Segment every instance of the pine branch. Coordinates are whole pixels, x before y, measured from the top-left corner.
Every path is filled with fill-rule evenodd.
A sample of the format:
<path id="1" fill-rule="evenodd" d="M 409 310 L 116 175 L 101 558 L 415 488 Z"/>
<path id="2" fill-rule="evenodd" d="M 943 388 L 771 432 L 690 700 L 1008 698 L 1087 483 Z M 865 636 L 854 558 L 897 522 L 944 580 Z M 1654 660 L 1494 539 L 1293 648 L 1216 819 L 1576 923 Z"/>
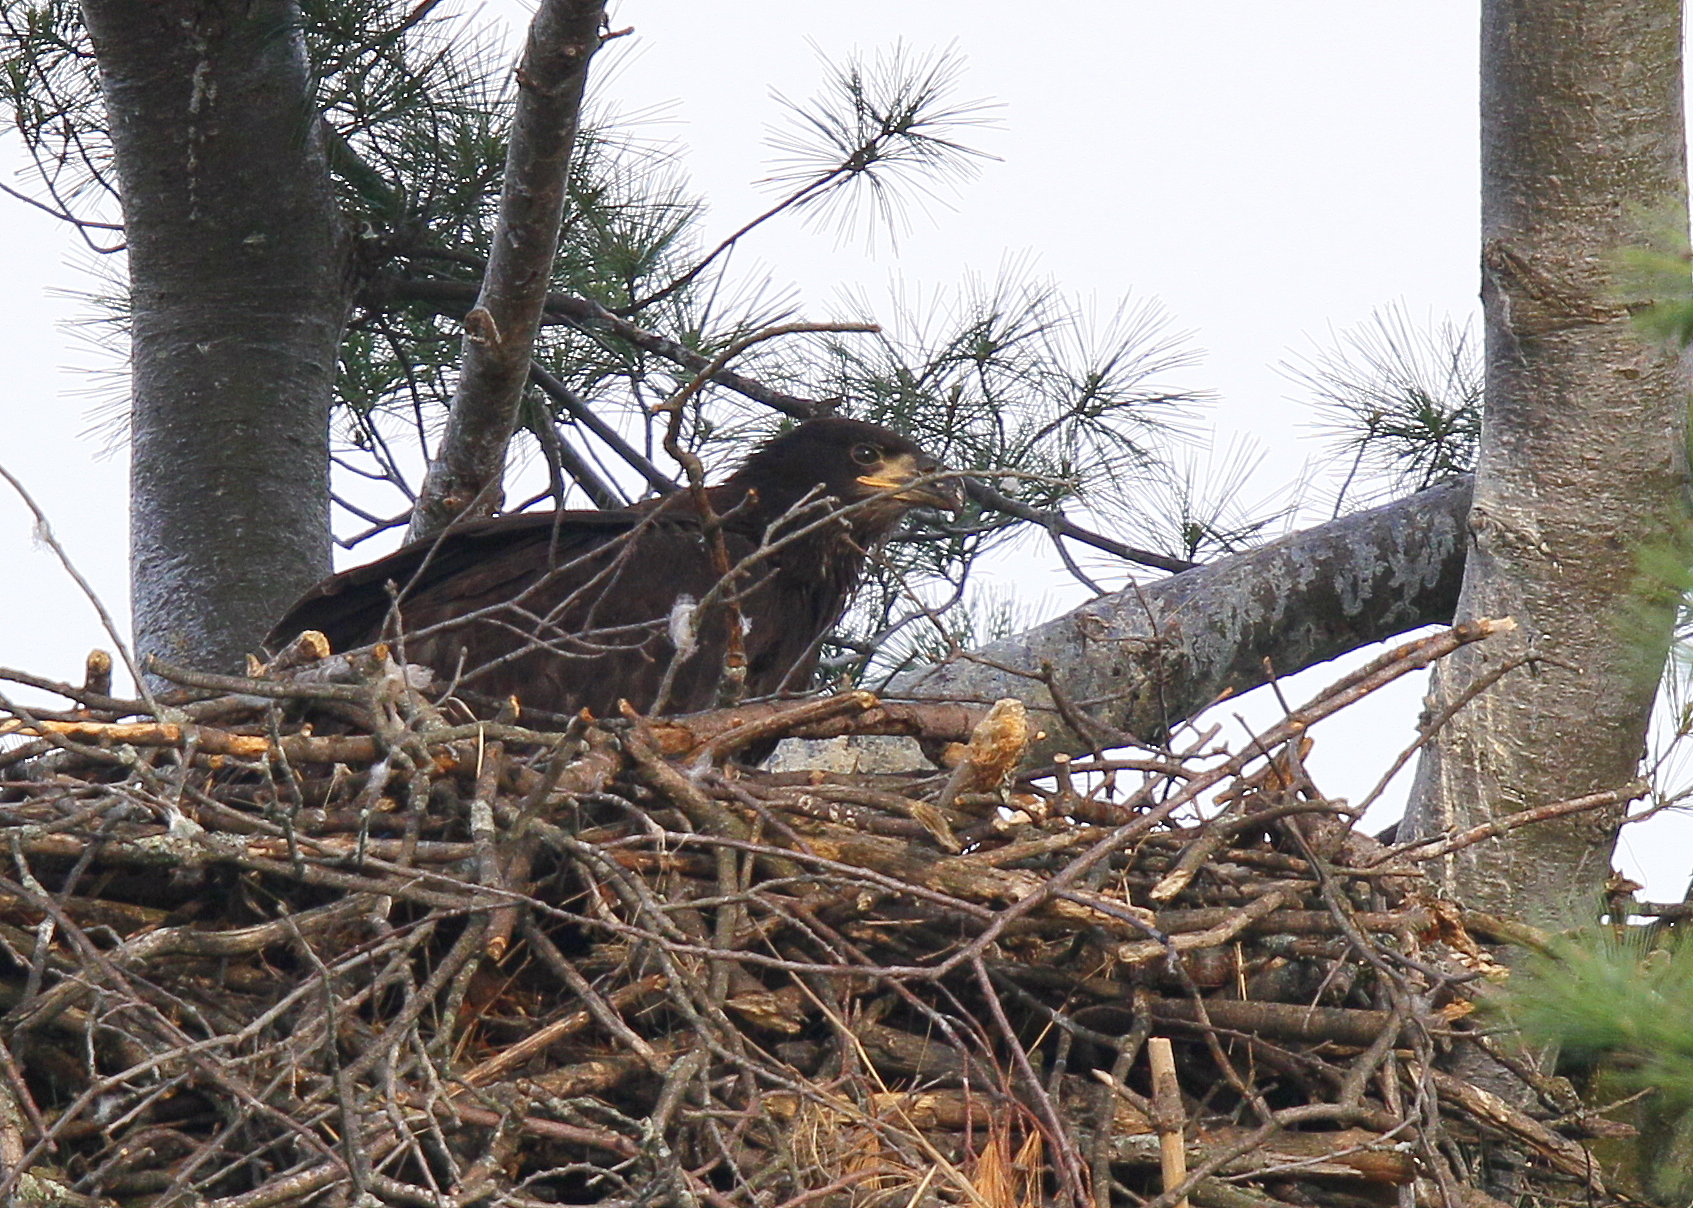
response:
<path id="1" fill-rule="evenodd" d="M 426 538 L 466 511 L 491 512 L 498 504 L 507 443 L 514 429 L 558 244 L 570 158 L 575 140 L 589 61 L 600 45 L 604 11 L 598 0 L 547 0 L 537 10 L 517 78 L 519 86 L 501 200 L 488 267 L 474 308 L 466 315 L 460 376 L 447 426 L 414 511 L 411 538 Z"/>

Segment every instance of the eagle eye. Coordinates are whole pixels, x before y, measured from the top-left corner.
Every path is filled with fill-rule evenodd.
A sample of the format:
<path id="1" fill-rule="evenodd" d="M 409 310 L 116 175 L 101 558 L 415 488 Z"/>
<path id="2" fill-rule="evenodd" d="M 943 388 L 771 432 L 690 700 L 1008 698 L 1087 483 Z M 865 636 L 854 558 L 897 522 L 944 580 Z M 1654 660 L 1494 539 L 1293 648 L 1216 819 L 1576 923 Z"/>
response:
<path id="1" fill-rule="evenodd" d="M 881 451 L 874 445 L 861 443 L 852 448 L 850 454 L 854 462 L 861 466 L 872 466 L 881 460 Z"/>

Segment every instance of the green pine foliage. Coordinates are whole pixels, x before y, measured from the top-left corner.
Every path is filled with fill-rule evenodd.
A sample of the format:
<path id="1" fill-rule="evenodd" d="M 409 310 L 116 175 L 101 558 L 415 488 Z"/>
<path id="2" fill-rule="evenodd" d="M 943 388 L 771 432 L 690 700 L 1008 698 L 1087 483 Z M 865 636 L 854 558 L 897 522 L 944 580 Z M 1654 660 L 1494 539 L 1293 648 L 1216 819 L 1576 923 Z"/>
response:
<path id="1" fill-rule="evenodd" d="M 1633 1116 L 1640 1134 L 1631 1162 L 1641 1193 L 1658 1204 L 1683 1206 L 1693 1199 L 1693 1010 L 1693 952 L 1675 929 L 1626 928 L 1559 942 L 1550 955 L 1537 956 L 1512 973 L 1504 994 L 1508 1016 L 1531 1044 L 1556 1046 L 1565 1065 L 1587 1071 L 1591 1098 L 1635 1098 Z"/>
<path id="2" fill-rule="evenodd" d="M 1154 302 L 1130 301 L 1100 316 L 1013 266 L 995 280 L 912 298 L 845 300 L 836 315 L 796 315 L 790 291 L 770 279 L 730 270 L 728 253 L 755 238 L 762 224 L 794 217 L 872 239 L 901 234 L 910 209 L 944 201 L 986 158 L 968 139 L 993 120 L 991 104 L 959 99 L 963 65 L 956 55 L 896 47 L 828 67 L 816 97 L 780 101 L 788 120 L 771 138 L 771 208 L 708 239 L 707 207 L 682 175 L 674 148 L 652 138 L 650 121 L 622 119 L 590 100 L 576 148 L 552 289 L 706 360 L 770 325 L 802 318 L 875 322 L 881 335 L 792 336 L 756 344 L 733 361 L 734 372 L 800 399 L 841 400 L 846 412 L 905 430 L 956 469 L 1001 471 L 995 488 L 1030 507 L 1060 509 L 1129 543 L 1190 559 L 1231 552 L 1269 523 L 1263 515 L 1224 514 L 1182 492 L 1175 457 L 1203 395 L 1180 383 L 1195 356 Z M 456 382 L 463 319 L 481 279 L 500 191 L 516 49 L 469 6 L 434 0 L 302 0 L 300 16 L 356 281 L 335 393 L 337 540 L 349 548 L 403 523 Z M 512 450 L 513 465 L 545 460 L 554 497 L 569 508 L 637 498 L 652 489 L 615 447 L 580 422 L 584 410 L 609 424 L 632 449 L 667 468 L 653 407 L 690 383 L 694 369 L 611 324 L 551 315 L 542 330 L 536 360 L 564 387 L 564 397 L 532 390 Z M 832 668 L 859 678 L 958 645 L 975 645 L 1025 622 L 974 583 L 980 558 L 1012 544 L 1057 541 L 1006 516 L 973 507 L 960 517 L 919 517 L 885 553 L 846 628 Z M 36 0 L 0 13 L 0 74 L 9 118 L 40 166 L 41 200 L 107 250 L 120 243 L 104 113 L 88 39 L 71 0 Z M 680 436 L 715 471 L 789 420 L 726 386 L 708 383 L 689 401 Z M 1120 587 L 1129 568 L 1094 557 L 1087 570 L 1060 544 L 1080 580 Z M 576 481 L 556 454 L 560 441 L 580 457 Z M 126 315 L 110 308 L 110 329 L 120 343 Z"/>
<path id="3" fill-rule="evenodd" d="M 1557 1044 L 1565 1057 L 1586 1064 L 1606 1059 L 1622 1071 L 1622 1079 L 1634 1089 L 1649 1089 L 1672 1101 L 1693 1107 L 1693 950 L 1672 936 L 1668 943 L 1654 943 L 1655 936 L 1640 927 L 1558 943 L 1552 956 L 1538 956 L 1514 972 L 1508 985 L 1511 1016 L 1531 1042 Z"/>
<path id="4" fill-rule="evenodd" d="M 121 244 L 110 142 L 104 131 L 105 115 L 96 66 L 75 0 L 42 0 L 32 4 L 0 6 L 0 104 L 34 165 L 39 194 L 23 198 L 73 224 L 90 248 L 103 252 Z"/>
<path id="5" fill-rule="evenodd" d="M 1448 318 L 1429 326 L 1415 322 L 1400 305 L 1380 309 L 1367 322 L 1336 334 L 1330 345 L 1284 363 L 1281 370 L 1311 400 L 1330 450 L 1330 466 L 1338 479 L 1333 513 L 1372 503 L 1387 494 L 1418 490 L 1473 469 L 1481 430 L 1483 375 L 1479 346 L 1472 327 Z"/>

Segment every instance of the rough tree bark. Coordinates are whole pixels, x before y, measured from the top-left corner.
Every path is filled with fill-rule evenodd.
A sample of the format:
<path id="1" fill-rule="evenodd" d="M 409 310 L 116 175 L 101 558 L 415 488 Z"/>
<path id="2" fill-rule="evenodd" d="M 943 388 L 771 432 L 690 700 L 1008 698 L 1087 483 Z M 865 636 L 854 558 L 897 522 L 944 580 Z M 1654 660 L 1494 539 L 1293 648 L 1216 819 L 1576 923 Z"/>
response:
<path id="1" fill-rule="evenodd" d="M 232 670 L 255 647 L 286 603 L 329 569 L 328 410 L 347 298 L 340 229 L 320 139 L 296 5 L 282 0 L 222 5 L 173 0 L 138 5 L 114 0 L 87 0 L 83 7 L 98 59 L 124 209 L 132 309 L 131 574 L 137 648 L 178 662 Z"/>
<path id="2" fill-rule="evenodd" d="M 1045 736 L 1029 753 L 1038 762 L 1057 751 L 1087 750 L 1124 732 L 1150 742 L 1224 693 L 1245 691 L 1266 682 L 1270 672 L 1285 675 L 1420 626 L 1447 622 L 1452 618 L 1464 561 L 1464 523 L 1470 492 L 1468 479 L 1449 483 L 1163 580 L 1106 595 L 1041 626 L 942 664 L 903 674 L 883 694 L 888 697 L 989 703 L 1007 695 L 1023 699 Z M 1063 711 L 1053 701 L 1053 685 L 1063 699 Z M 1072 719 L 1093 732 L 1077 735 Z"/>
<path id="3" fill-rule="evenodd" d="M 552 272 L 564 210 L 569 168 L 590 59 L 599 46 L 605 10 L 600 0 L 543 0 L 530 25 L 525 53 L 517 72 L 518 96 L 509 143 L 500 206 L 480 295 L 466 318 L 459 378 L 445 431 L 413 511 L 410 539 L 431 536 L 460 514 L 491 515 L 503 501 L 501 486 L 507 446 L 514 430 Z"/>
<path id="4" fill-rule="evenodd" d="M 1635 774 L 1670 631 L 1672 593 L 1650 576 L 1652 560 L 1679 554 L 1687 515 L 1686 380 L 1674 356 L 1644 344 L 1630 326 L 1631 305 L 1613 273 L 1617 249 L 1645 241 L 1646 229 L 1670 216 L 1686 230 L 1680 4 L 1672 0 L 1486 0 L 1482 24 L 1483 293 L 1486 321 L 1486 406 L 1459 618 L 1513 616 L 1520 624 L 1514 636 L 1461 650 L 1438 671 L 1433 696 L 1443 705 L 1514 654 L 1533 650 L 1545 661 L 1501 678 L 1461 711 L 1426 754 L 1413 795 L 1412 826 L 1427 833 L 1622 784 Z M 1449 887 L 1475 908 L 1551 926 L 1569 923 L 1605 878 L 1619 814 L 1615 810 L 1517 830 L 1447 858 Z"/>

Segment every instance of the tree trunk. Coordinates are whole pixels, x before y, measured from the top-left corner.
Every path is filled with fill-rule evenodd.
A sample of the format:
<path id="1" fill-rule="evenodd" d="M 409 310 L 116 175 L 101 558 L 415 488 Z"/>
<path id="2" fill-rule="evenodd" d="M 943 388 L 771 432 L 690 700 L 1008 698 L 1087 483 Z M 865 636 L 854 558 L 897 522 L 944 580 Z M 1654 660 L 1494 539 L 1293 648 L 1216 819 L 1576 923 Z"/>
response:
<path id="1" fill-rule="evenodd" d="M 343 242 L 321 141 L 296 4 L 281 0 L 226 5 L 208 0 L 87 0 L 83 8 L 98 58 L 125 215 L 132 307 L 131 574 L 137 648 L 178 662 L 223 670 L 237 668 L 292 599 L 329 570 L 328 413 L 348 293 Z"/>
<path id="2" fill-rule="evenodd" d="M 1437 671 L 1434 700 L 1449 703 L 1505 659 L 1526 650 L 1543 660 L 1482 690 L 1428 748 L 1413 795 L 1411 826 L 1424 834 L 1619 785 L 1634 777 L 1670 633 L 1673 591 L 1650 571 L 1657 563 L 1685 564 L 1687 383 L 1675 357 L 1642 341 L 1630 324 L 1631 299 L 1613 276 L 1618 249 L 1646 242 L 1647 230 L 1669 219 L 1686 231 L 1680 4 L 1663 0 L 1485 0 L 1482 25 L 1483 293 L 1486 322 L 1486 402 L 1459 619 L 1512 616 L 1520 625 L 1513 636 L 1460 650 Z M 1443 871 L 1450 889 L 1476 908 L 1549 926 L 1571 924 L 1605 879 L 1620 810 L 1518 829 L 1450 856 Z"/>

